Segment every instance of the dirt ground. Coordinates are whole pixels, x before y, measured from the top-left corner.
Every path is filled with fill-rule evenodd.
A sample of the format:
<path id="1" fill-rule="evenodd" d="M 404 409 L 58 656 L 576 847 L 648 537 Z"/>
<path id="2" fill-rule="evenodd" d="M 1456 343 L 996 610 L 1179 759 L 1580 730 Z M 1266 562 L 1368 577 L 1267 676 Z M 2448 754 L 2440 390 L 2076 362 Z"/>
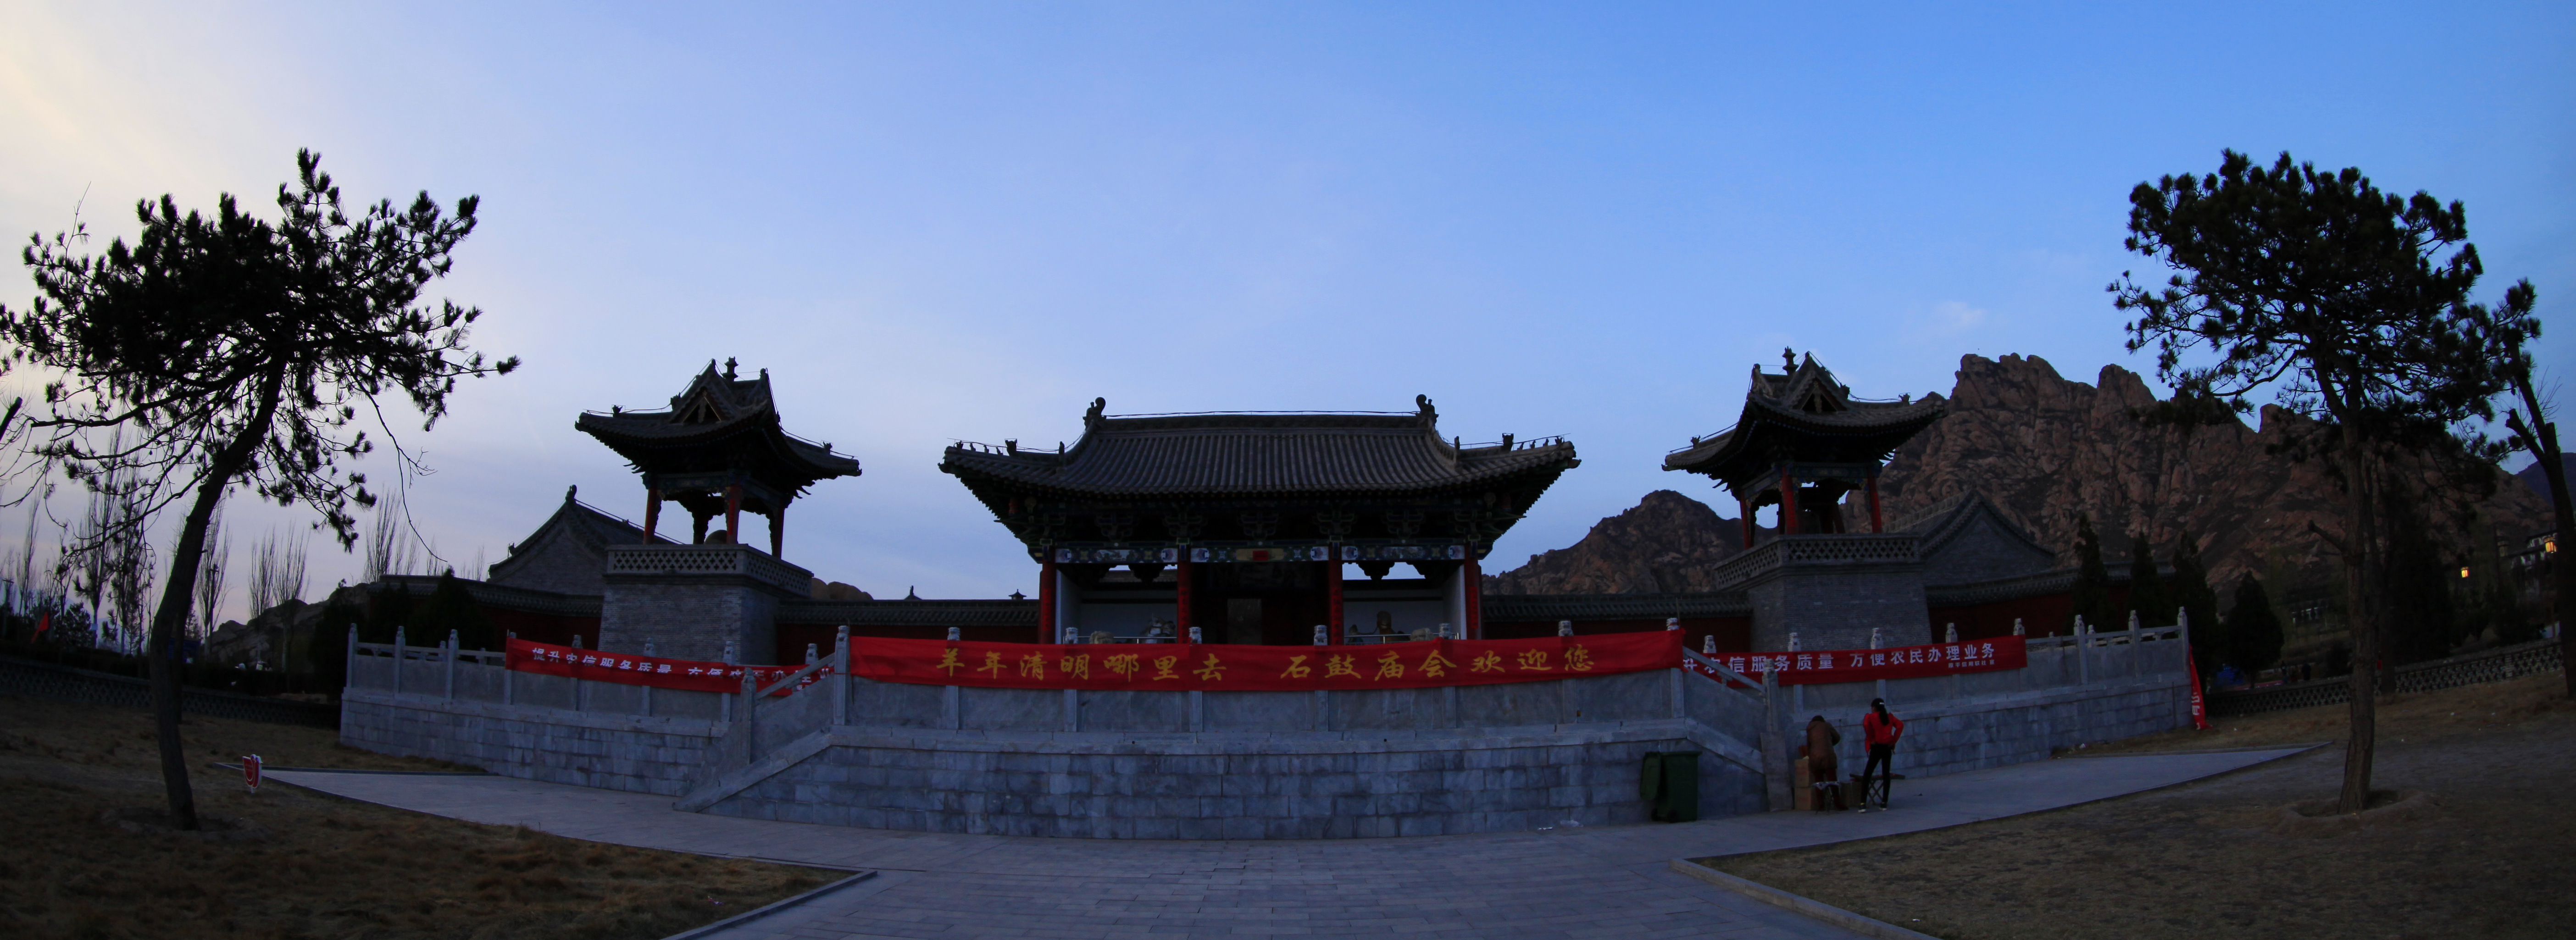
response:
<path id="1" fill-rule="evenodd" d="M 2558 674 L 2382 700 L 2373 789 L 2428 791 L 2441 807 L 2431 818 L 2371 825 L 2335 836 L 2275 826 L 2283 806 L 2334 797 L 2340 785 L 2346 724 L 2344 705 L 2227 719 L 2208 732 L 2182 731 L 2084 749 L 2086 756 L 2333 740 L 2333 746 L 2209 780 L 2060 810 L 1935 831 L 1823 847 L 1698 860 L 1728 872 L 1911 929 L 1946 938 L 2169 938 L 2229 936 L 2296 938 L 2572 937 L 2576 934 L 2576 814 L 2568 799 L 2576 780 L 2576 707 Z"/>
<path id="2" fill-rule="evenodd" d="M 190 717 L 183 728 L 200 814 L 251 819 L 268 832 L 261 842 L 209 843 L 165 832 L 129 833 L 99 820 L 111 807 L 165 807 L 149 716 L 140 711 L 0 695 L 0 830 L 9 845 L 0 855 L 0 935 L 12 938 L 488 938 L 521 937 L 658 938 L 763 905 L 841 877 L 838 872 L 644 850 L 564 839 L 518 828 L 480 825 L 325 796 L 274 783 L 247 795 L 239 773 L 205 766 L 257 753 L 269 767 L 325 767 L 400 770 L 458 769 L 429 761 L 382 756 L 339 745 L 334 731 Z"/>

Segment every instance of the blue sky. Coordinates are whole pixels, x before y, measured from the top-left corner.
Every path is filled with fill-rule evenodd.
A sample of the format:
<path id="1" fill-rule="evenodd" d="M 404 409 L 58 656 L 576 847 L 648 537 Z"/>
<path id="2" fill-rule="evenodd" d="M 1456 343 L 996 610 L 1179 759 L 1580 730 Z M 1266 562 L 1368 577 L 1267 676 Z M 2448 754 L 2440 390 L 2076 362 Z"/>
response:
<path id="1" fill-rule="evenodd" d="M 497 558 L 578 483 L 585 501 L 639 517 L 641 488 L 608 450 L 570 429 L 579 410 L 661 403 L 712 357 L 772 370 L 790 429 L 859 456 L 867 475 L 823 485 L 791 514 L 788 559 L 884 596 L 991 596 L 1034 587 L 1035 567 L 935 462 L 950 439 L 1069 441 L 1095 395 L 1115 413 L 1253 409 L 1403 410 L 1425 393 L 1468 441 L 1568 434 L 1585 458 L 1498 548 L 1491 570 L 1565 543 L 1656 487 L 1709 498 L 1706 481 L 1658 472 L 1662 452 L 1729 423 L 1749 365 L 1809 349 L 1869 397 L 1948 390 L 1960 355 L 2038 354 L 2081 381 L 2129 356 L 2103 284 L 2146 261 L 2120 251 L 2128 188 L 2161 174 L 2214 169 L 2221 147 L 2361 167 L 2384 187 L 2466 201 L 2493 297 L 2518 276 L 2537 281 L 2552 324 L 2576 275 L 2576 9 L 2560 4 L 1901 5 L 1816 12 L 1773 4 L 938 4 L 775 6 L 0 4 L 0 234 L 66 229 L 76 204 L 99 233 L 130 232 L 133 200 L 166 192 L 199 207 L 228 190 L 262 203 L 309 145 L 355 198 L 482 195 L 482 224 L 437 292 L 488 311 L 476 345 L 526 360 L 522 373 L 466 386 L 435 433 L 406 435 L 440 472 L 414 484 L 418 525 L 449 559 Z M 325 587 L 358 567 L 317 537 L 315 579 Z M 248 506 L 233 516 L 244 535 L 306 517 Z M 2576 356 L 2563 329 L 2541 346 L 2544 365 Z M 0 303 L 24 304 L 32 285 L 0 278 Z"/>

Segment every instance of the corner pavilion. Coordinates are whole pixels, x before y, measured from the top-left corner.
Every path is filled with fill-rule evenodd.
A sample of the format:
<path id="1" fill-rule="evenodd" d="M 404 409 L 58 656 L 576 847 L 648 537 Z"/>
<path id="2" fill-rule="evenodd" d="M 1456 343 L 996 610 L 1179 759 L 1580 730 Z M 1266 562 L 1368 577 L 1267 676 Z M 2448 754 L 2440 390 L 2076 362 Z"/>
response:
<path id="1" fill-rule="evenodd" d="M 718 541 L 742 544 L 740 514 L 746 510 L 767 517 L 771 557 L 782 558 L 786 506 L 817 481 L 861 475 L 857 460 L 834 453 L 830 444 L 806 441 L 784 432 L 765 367 L 755 379 L 739 379 L 730 358 L 719 375 L 713 360 L 664 410 L 587 412 L 579 416 L 575 426 L 626 458 L 642 477 L 647 494 L 643 541 L 655 541 L 662 503 L 678 501 L 693 517 L 691 544 L 709 542 L 708 521 L 721 514 L 726 521 Z"/>

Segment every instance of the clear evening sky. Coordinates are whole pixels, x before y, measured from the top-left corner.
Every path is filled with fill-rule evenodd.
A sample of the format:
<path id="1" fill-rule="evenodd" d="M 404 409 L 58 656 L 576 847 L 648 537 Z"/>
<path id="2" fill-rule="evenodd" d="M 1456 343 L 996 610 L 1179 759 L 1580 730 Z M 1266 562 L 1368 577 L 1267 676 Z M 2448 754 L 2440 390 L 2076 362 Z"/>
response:
<path id="1" fill-rule="evenodd" d="M 1035 566 L 936 461 L 949 440 L 1070 442 L 1095 395 L 1117 413 L 1229 410 L 1409 410 L 1417 393 L 1435 398 L 1446 432 L 1474 441 L 1567 434 L 1584 458 L 1497 549 L 1488 571 L 1562 545 L 1659 487 L 1731 507 L 1701 479 L 1658 472 L 1663 452 L 1731 423 L 1750 366 L 1810 350 L 1870 398 L 1948 390 L 1960 355 L 2039 354 L 2079 381 L 2111 362 L 2144 372 L 2102 287 L 2147 260 L 2121 251 L 2127 191 L 2142 179 L 2215 169 L 2222 147 L 2364 169 L 2384 188 L 2465 201 L 2493 301 L 2515 277 L 2533 278 L 2552 327 L 2539 357 L 2561 377 L 2576 374 L 2576 327 L 2557 327 L 2576 286 L 2576 8 L 2563 4 L 1896 5 L 1814 12 L 1815 5 L 1300 3 L 733 5 L 8 3 L 0 3 L 0 236 L 59 231 L 81 216 L 101 235 L 130 234 L 134 200 L 166 193 L 201 208 L 227 190 L 263 207 L 310 146 L 354 199 L 482 196 L 482 226 L 434 292 L 486 310 L 476 346 L 526 360 L 518 375 L 467 384 L 434 434 L 401 427 L 439 472 L 412 485 L 418 526 L 460 568 L 526 535 L 576 483 L 585 501 L 640 519 L 642 488 L 612 453 L 571 428 L 580 410 L 659 406 L 712 358 L 771 370 L 790 430 L 859 457 L 866 476 L 823 484 L 789 515 L 787 559 L 883 596 L 978 597 L 1035 589 Z M 359 564 L 316 535 L 314 598 Z M 249 506 L 231 513 L 240 540 L 311 515 Z M 25 304 L 34 288 L 13 263 L 0 302 Z"/>

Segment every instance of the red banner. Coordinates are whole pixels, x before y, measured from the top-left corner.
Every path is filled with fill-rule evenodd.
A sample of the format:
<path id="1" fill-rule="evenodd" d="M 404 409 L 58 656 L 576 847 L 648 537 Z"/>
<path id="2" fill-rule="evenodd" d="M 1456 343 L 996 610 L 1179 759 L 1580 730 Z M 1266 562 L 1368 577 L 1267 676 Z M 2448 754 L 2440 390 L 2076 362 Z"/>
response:
<path id="1" fill-rule="evenodd" d="M 1118 690 L 1287 690 L 1409 688 L 1520 682 L 1672 668 L 1680 658 L 1680 634 L 1674 631 L 1487 641 L 1431 640 L 1363 646 L 1271 646 L 1167 644 L 1056 645 L 853 637 L 853 675 L 879 681 L 962 686 Z M 746 666 L 611 653 L 512 639 L 507 652 L 509 669 L 590 680 L 714 692 L 739 692 L 747 670 L 765 687 L 800 669 L 794 666 Z M 831 671 L 827 666 L 799 684 L 799 689 Z"/>
<path id="2" fill-rule="evenodd" d="M 2196 659 L 2186 649 L 2186 665 L 2189 670 L 2191 683 L 2190 710 L 2196 730 L 2208 730 L 2210 726 L 2202 685 L 2197 670 Z"/>
<path id="3" fill-rule="evenodd" d="M 585 680 L 688 690 L 740 693 L 745 671 L 753 672 L 764 688 L 799 670 L 802 666 L 739 666 L 722 663 L 619 654 L 513 639 L 507 640 L 507 668 L 542 674 L 568 676 Z M 799 689 L 832 670 L 827 666 L 798 684 Z M 774 694 L 784 695 L 793 690 L 782 690 Z"/>
<path id="4" fill-rule="evenodd" d="M 1520 682 L 1673 668 L 1681 658 L 1679 631 L 1486 641 L 1430 640 L 1362 646 L 1275 646 L 1170 644 L 1054 645 L 880 638 L 854 639 L 853 675 L 874 680 L 920 684 L 1049 689 L 1136 690 L 1254 690 L 1295 691 L 1430 687 Z"/>
<path id="5" fill-rule="evenodd" d="M 1724 654 L 1709 658 L 1757 681 L 1765 671 L 1778 671 L 1781 686 L 1915 678 L 2023 668 L 2026 664 L 2025 637 L 2009 636 L 1988 639 L 1885 649 Z M 1694 662 L 1684 667 L 1702 673 Z"/>

